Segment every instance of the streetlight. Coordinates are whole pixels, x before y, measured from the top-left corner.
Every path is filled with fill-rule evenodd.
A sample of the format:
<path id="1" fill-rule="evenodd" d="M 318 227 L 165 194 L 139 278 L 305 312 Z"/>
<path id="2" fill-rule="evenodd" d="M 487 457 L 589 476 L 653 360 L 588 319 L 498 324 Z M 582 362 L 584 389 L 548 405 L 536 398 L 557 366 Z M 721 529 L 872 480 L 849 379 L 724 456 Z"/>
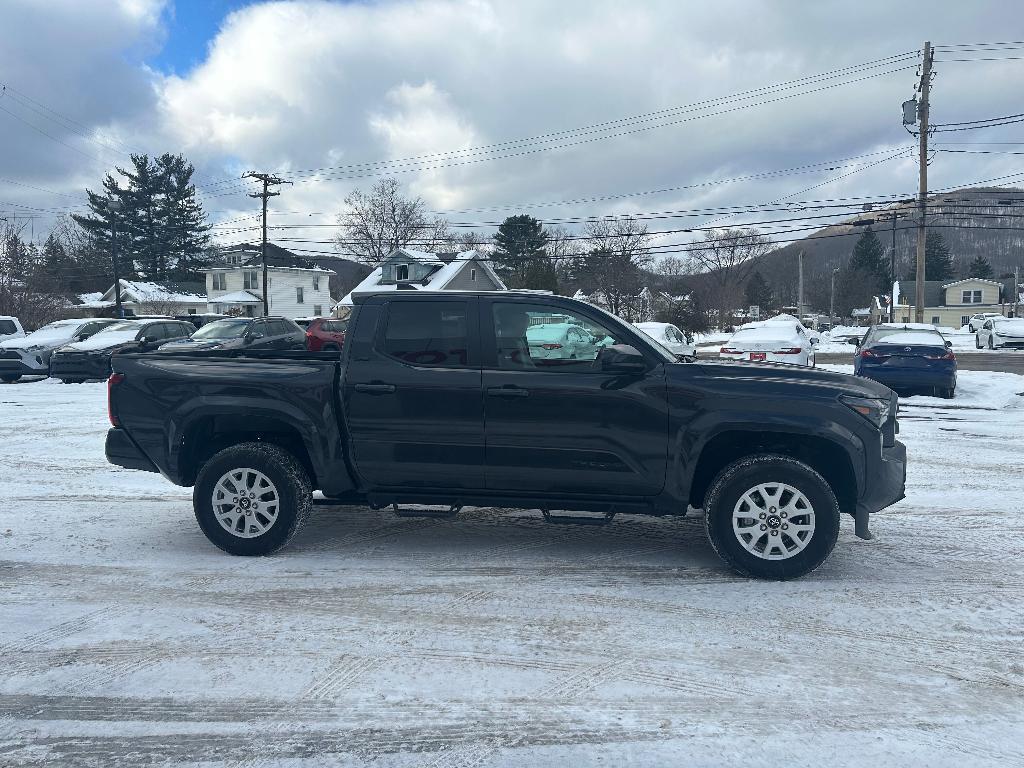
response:
<path id="1" fill-rule="evenodd" d="M 106 209 L 110 213 L 111 235 L 111 256 L 113 267 L 113 271 L 115 286 L 115 295 L 116 311 L 117 317 L 123 319 L 124 315 L 121 297 L 119 273 L 116 246 L 116 215 L 122 206 L 121 202 L 115 199 L 109 198 L 106 201 Z"/>

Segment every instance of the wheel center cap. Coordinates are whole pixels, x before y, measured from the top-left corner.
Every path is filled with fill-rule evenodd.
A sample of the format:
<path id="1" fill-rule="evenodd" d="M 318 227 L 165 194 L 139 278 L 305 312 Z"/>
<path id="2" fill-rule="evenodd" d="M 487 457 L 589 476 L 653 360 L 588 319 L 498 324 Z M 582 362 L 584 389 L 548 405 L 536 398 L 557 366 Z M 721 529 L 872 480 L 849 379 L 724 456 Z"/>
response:
<path id="1" fill-rule="evenodd" d="M 248 510 L 251 504 L 250 499 L 242 497 L 239 501 L 239 506 L 244 510 Z"/>
<path id="2" fill-rule="evenodd" d="M 777 515 L 772 515 L 768 516 L 765 521 L 769 528 L 774 529 L 778 529 L 781 525 L 781 518 Z"/>

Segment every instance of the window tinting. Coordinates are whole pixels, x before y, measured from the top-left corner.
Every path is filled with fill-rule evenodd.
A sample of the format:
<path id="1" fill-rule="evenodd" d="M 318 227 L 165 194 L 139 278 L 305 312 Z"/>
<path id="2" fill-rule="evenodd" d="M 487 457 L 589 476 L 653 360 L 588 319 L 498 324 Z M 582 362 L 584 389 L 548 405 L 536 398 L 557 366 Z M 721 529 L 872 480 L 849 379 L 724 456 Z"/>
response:
<path id="1" fill-rule="evenodd" d="M 385 355 L 408 364 L 423 367 L 463 367 L 469 365 L 468 352 L 467 304 L 463 302 L 429 302 L 395 301 L 389 306 L 383 351 Z"/>

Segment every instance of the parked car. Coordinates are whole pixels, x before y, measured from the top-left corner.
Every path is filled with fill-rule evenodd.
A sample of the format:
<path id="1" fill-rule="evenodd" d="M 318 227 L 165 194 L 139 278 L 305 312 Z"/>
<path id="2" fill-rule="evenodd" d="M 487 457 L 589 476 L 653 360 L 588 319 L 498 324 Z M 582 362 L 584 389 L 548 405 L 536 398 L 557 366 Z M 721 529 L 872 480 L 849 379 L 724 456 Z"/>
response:
<path id="1" fill-rule="evenodd" d="M 811 367 L 815 367 L 815 358 L 814 347 L 817 341 L 800 330 L 800 323 L 774 323 L 766 322 L 753 327 L 745 327 L 738 330 L 720 349 L 720 358 L 730 360 L 763 363 L 767 362 L 786 363 Z"/>
<path id="2" fill-rule="evenodd" d="M 152 351 L 173 340 L 187 339 L 196 330 L 191 323 L 173 320 L 126 320 L 107 326 L 85 340 L 68 344 L 54 351 L 50 359 L 50 376 L 59 379 L 65 383 L 80 383 L 89 379 L 106 379 L 111 374 L 111 359 L 114 354 L 127 351 Z"/>
<path id="3" fill-rule="evenodd" d="M 617 317 L 578 300 L 526 292 L 397 292 L 356 296 L 348 337 L 339 359 L 247 349 L 229 356 L 217 351 L 178 355 L 117 354 L 109 384 L 108 460 L 122 467 L 161 472 L 177 485 L 193 486 L 194 510 L 201 529 L 213 544 L 234 555 L 264 555 L 285 546 L 312 511 L 314 488 L 339 503 L 443 506 L 455 514 L 461 505 L 540 508 L 550 523 L 580 522 L 580 518 L 551 510 L 598 512 L 606 523 L 618 512 L 669 516 L 700 507 L 712 546 L 732 568 L 747 576 L 782 579 L 803 575 L 823 563 L 837 541 L 841 512 L 854 517 L 856 535 L 870 539 L 869 516 L 904 497 L 906 450 L 896 439 L 897 395 L 869 379 L 796 367 L 720 363 L 681 364 L 665 348 Z M 566 314 L 574 326 L 611 341 L 578 360 L 533 358 L 525 335 L 534 318 L 551 312 Z M 132 535 L 145 536 L 146 519 L 140 517 Z"/>
<path id="4" fill-rule="evenodd" d="M 954 397 L 957 378 L 957 361 L 949 342 L 934 327 L 921 324 L 880 324 L 870 328 L 861 341 L 849 340 L 858 347 L 854 360 L 855 375 L 873 379 L 899 392 L 924 392 L 946 398 Z"/>
<path id="5" fill-rule="evenodd" d="M 988 319 L 1003 317 L 1000 313 L 979 313 L 969 317 L 968 326 L 970 332 L 977 333 Z"/>
<path id="6" fill-rule="evenodd" d="M 550 323 L 545 322 L 531 325 L 525 330 L 530 356 L 533 360 L 550 359 L 576 360 L 581 359 L 594 359 L 597 351 L 602 345 L 604 337 L 598 337 L 583 326 L 568 322 Z"/>
<path id="7" fill-rule="evenodd" d="M 985 347 L 989 349 L 1006 348 L 1024 348 L 1024 319 L 1018 318 L 1007 318 L 998 316 L 985 321 L 976 335 L 976 347 L 980 349 Z"/>
<path id="8" fill-rule="evenodd" d="M 310 318 L 304 323 L 298 320 L 294 321 L 301 327 L 305 328 L 306 346 L 309 351 L 340 351 L 344 345 L 348 319 L 324 318 Z"/>
<path id="9" fill-rule="evenodd" d="M 9 316 L 0 316 L 0 341 L 16 338 L 24 337 L 25 333 L 21 324 L 17 317 Z"/>
<path id="10" fill-rule="evenodd" d="M 70 342 L 85 340 L 103 328 L 119 321 L 111 318 L 79 318 L 53 322 L 25 336 L 0 341 L 0 380 L 7 382 L 16 381 L 25 375 L 49 376 L 49 360 L 54 350 Z"/>
<path id="11" fill-rule="evenodd" d="M 159 348 L 159 353 L 178 353 L 205 350 L 228 350 L 246 348 L 280 350 L 305 350 L 306 338 L 302 329 L 291 320 L 280 317 L 259 318 L 231 318 L 212 322 L 199 329 L 189 338 L 171 342 Z"/>
<path id="12" fill-rule="evenodd" d="M 177 315 L 173 318 L 179 321 L 191 323 L 196 329 L 200 328 L 209 323 L 228 318 L 228 315 L 213 313 L 203 313 L 201 314 L 193 314 Z"/>
<path id="13" fill-rule="evenodd" d="M 692 335 L 685 334 L 676 326 L 668 323 L 650 322 L 633 324 L 640 330 L 664 346 L 680 360 L 689 361 L 697 360 L 697 352 Z"/>

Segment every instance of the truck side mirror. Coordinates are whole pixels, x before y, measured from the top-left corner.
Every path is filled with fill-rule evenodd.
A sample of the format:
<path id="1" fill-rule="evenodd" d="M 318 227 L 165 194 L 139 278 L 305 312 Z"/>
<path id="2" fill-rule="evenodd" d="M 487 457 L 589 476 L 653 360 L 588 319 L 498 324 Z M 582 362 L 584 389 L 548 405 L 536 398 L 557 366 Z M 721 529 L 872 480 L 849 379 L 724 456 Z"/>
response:
<path id="1" fill-rule="evenodd" d="M 621 344 L 615 344 L 602 348 L 596 357 L 602 372 L 611 373 L 642 373 L 646 370 L 647 366 L 642 354 L 635 348 L 629 345 Z"/>
<path id="2" fill-rule="evenodd" d="M 859 346 L 861 342 L 862 341 L 858 338 L 854 337 L 855 338 L 850 338 L 848 339 L 848 343 L 852 345 Z"/>

